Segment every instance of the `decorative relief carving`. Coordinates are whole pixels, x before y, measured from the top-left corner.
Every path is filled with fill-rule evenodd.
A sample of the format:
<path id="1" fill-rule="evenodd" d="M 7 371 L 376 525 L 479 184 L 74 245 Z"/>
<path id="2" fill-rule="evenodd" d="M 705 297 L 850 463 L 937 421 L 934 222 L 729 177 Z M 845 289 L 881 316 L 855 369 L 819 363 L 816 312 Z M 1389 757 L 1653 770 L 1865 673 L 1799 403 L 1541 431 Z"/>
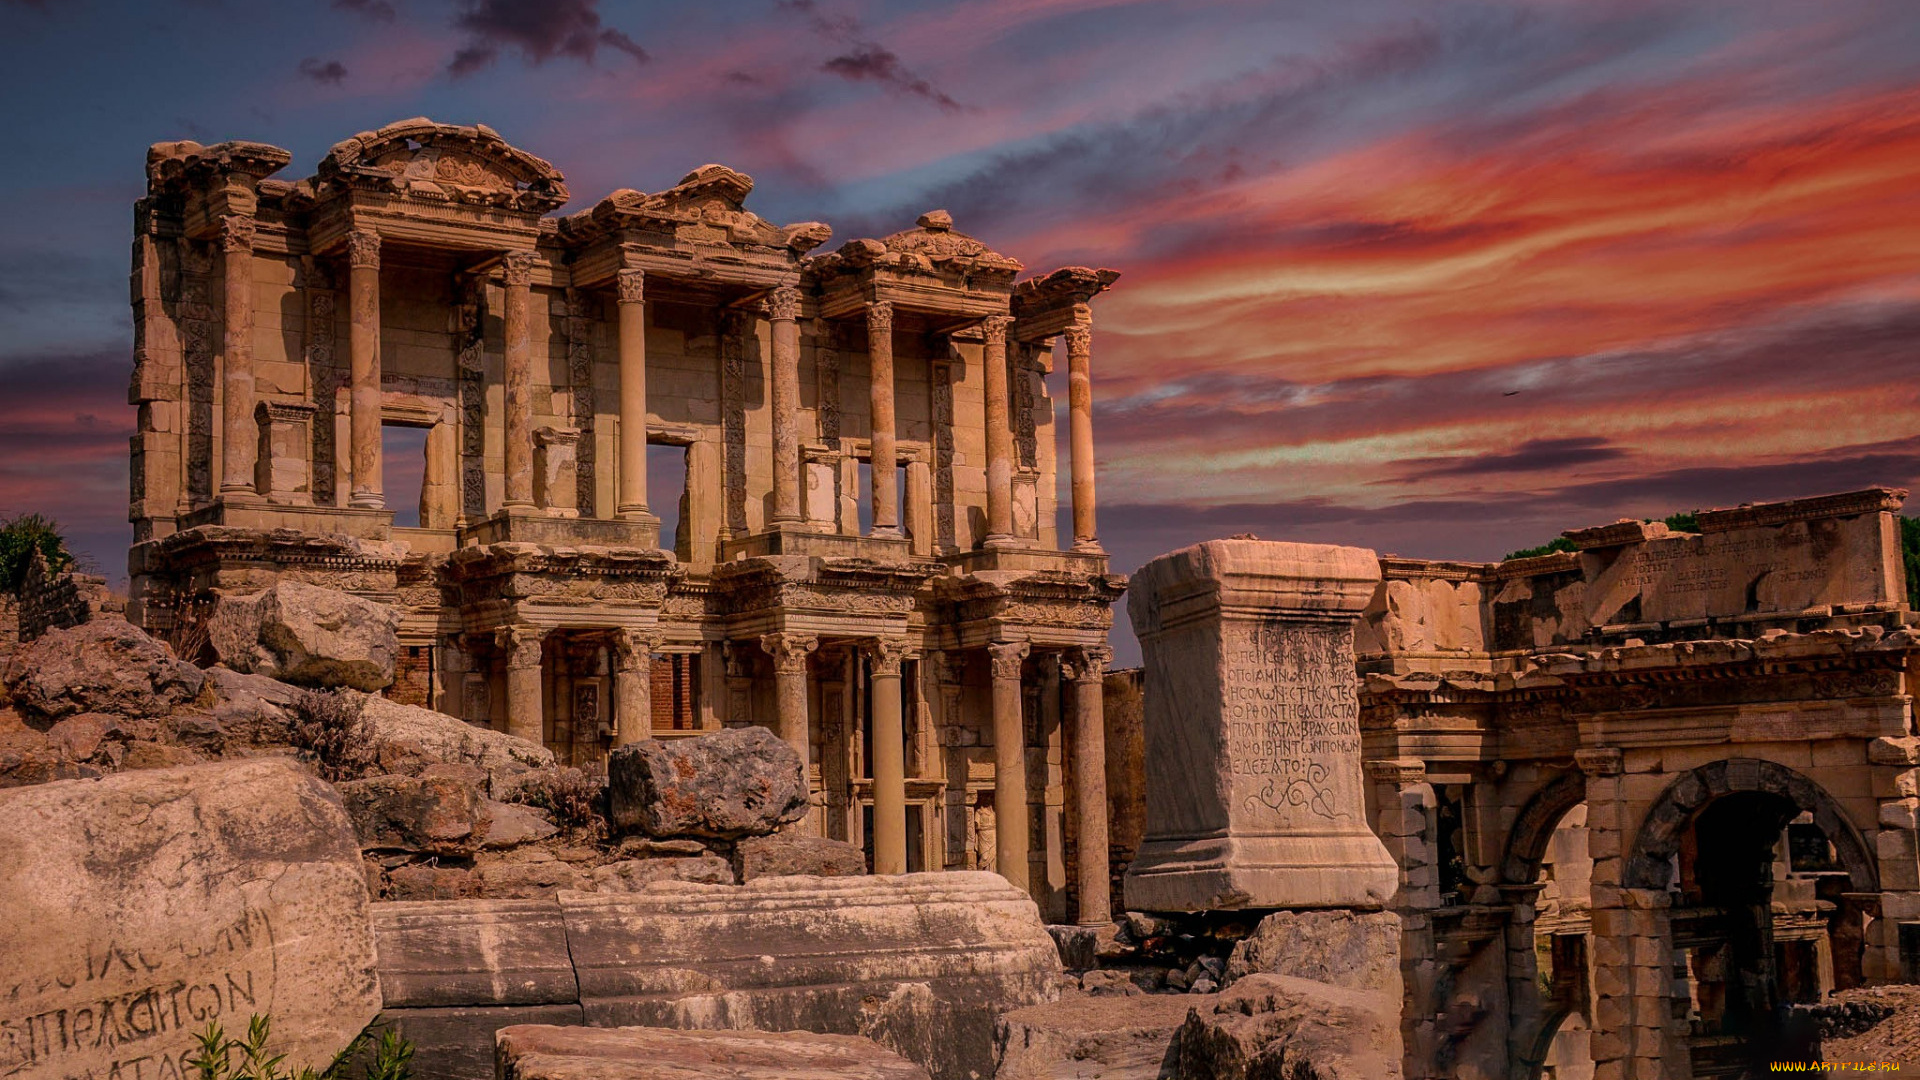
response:
<path id="1" fill-rule="evenodd" d="M 986 345 L 991 346 L 1005 346 L 1007 330 L 1014 321 L 1011 316 L 1003 315 L 994 315 L 984 319 L 981 325 Z"/>
<path id="2" fill-rule="evenodd" d="M 869 659 L 872 674 L 878 676 L 897 676 L 901 674 L 903 662 L 909 658 L 911 643 L 903 638 L 869 638 L 861 644 Z"/>
<path id="3" fill-rule="evenodd" d="M 254 218 L 238 215 L 228 215 L 221 218 L 222 227 L 221 238 L 222 251 L 226 254 L 250 254 L 253 249 L 256 230 L 256 222 Z"/>
<path id="4" fill-rule="evenodd" d="M 746 510 L 746 429 L 745 409 L 746 377 L 745 344 L 742 339 L 745 321 L 737 312 L 726 312 L 720 318 L 719 338 L 722 363 L 722 416 L 724 443 L 725 507 L 727 527 L 732 538 L 744 536 L 749 532 Z"/>
<path id="5" fill-rule="evenodd" d="M 776 321 L 791 321 L 797 318 L 801 299 L 801 295 L 798 289 L 790 286 L 783 286 L 773 290 L 768 299 L 770 318 Z"/>
<path id="6" fill-rule="evenodd" d="M 830 447 L 836 447 L 841 437 L 841 331 L 839 325 L 816 319 L 815 353 L 818 420 L 821 440 Z"/>
<path id="7" fill-rule="evenodd" d="M 486 517 L 485 452 L 485 417 L 484 339 L 485 283 L 474 277 L 463 282 L 454 317 L 454 330 L 458 380 L 458 401 L 460 413 L 461 512 L 470 522 Z"/>
<path id="8" fill-rule="evenodd" d="M 874 336 L 891 333 L 893 329 L 893 304 L 888 301 L 880 301 L 869 306 L 866 311 L 866 319 L 869 335 Z"/>
<path id="9" fill-rule="evenodd" d="M 624 671 L 649 671 L 653 651 L 659 647 L 661 641 L 657 636 L 625 628 L 614 631 L 612 638 L 612 649 L 617 670 Z"/>
<path id="10" fill-rule="evenodd" d="M 1078 323 L 1067 328 L 1064 333 L 1069 358 L 1090 356 L 1091 329 L 1090 325 Z"/>
<path id="11" fill-rule="evenodd" d="M 957 547 L 954 499 L 954 401 L 952 380 L 953 364 L 949 362 L 935 362 L 930 369 L 933 453 L 932 475 L 934 491 L 936 543 L 939 551 L 951 551 Z"/>
<path id="12" fill-rule="evenodd" d="M 536 670 L 540 667 L 544 632 L 535 628 L 523 626 L 513 626 L 497 630 L 495 636 L 496 647 L 504 654 L 507 668 L 511 670 Z"/>
<path id="13" fill-rule="evenodd" d="M 504 283 L 509 287 L 530 287 L 535 253 L 528 251 L 513 251 L 505 253 L 502 263 Z"/>
<path id="14" fill-rule="evenodd" d="M 1062 652 L 1062 677 L 1075 682 L 1097 682 L 1101 680 L 1112 657 L 1112 649 L 1104 647 L 1079 647 Z"/>
<path id="15" fill-rule="evenodd" d="M 791 632 L 778 632 L 760 635 L 759 641 L 761 648 L 773 658 L 776 673 L 784 675 L 804 674 L 807 669 L 807 658 L 819 645 L 818 636 Z"/>
<path id="16" fill-rule="evenodd" d="M 209 301 L 212 264 L 211 246 L 184 239 L 180 240 L 181 292 L 179 323 L 182 338 L 186 440 L 185 476 L 182 491 L 184 509 L 206 505 L 213 495 L 214 355 L 213 309 Z"/>
<path id="17" fill-rule="evenodd" d="M 616 274 L 618 297 L 618 302 L 622 304 L 644 304 L 645 286 L 645 271 L 640 269 L 622 269 Z"/>
<path id="18" fill-rule="evenodd" d="M 336 431 L 335 427 L 339 373 L 336 368 L 336 297 L 331 280 L 317 261 L 307 257 L 302 264 L 307 307 L 306 330 L 306 354 L 312 403 L 316 410 L 310 437 L 312 473 L 309 481 L 316 505 L 331 506 L 336 502 L 335 479 L 337 464 Z"/>
<path id="19" fill-rule="evenodd" d="M 1029 655 L 1031 650 L 1030 644 L 1025 641 L 994 643 L 988 646 L 992 675 L 995 680 L 1017 680 L 1021 677 L 1023 662 Z"/>
<path id="20" fill-rule="evenodd" d="M 347 257 L 349 266 L 354 269 L 364 269 L 379 270 L 381 263 L 381 238 L 376 231 L 365 229 L 355 229 L 347 233 Z"/>
<path id="21" fill-rule="evenodd" d="M 1037 387 L 1043 377 L 1031 346 L 1020 345 L 1017 349 L 1013 365 L 1011 385 L 1012 407 L 1016 454 L 1016 469 L 1038 469 L 1036 411 L 1040 396 Z"/>
<path id="22" fill-rule="evenodd" d="M 566 292 L 566 329 L 574 425 L 579 431 L 575 462 L 576 504 L 580 517 L 595 518 L 596 441 L 594 437 L 596 411 L 593 381 L 592 323 L 588 317 L 586 295 L 580 290 L 569 287 Z"/>

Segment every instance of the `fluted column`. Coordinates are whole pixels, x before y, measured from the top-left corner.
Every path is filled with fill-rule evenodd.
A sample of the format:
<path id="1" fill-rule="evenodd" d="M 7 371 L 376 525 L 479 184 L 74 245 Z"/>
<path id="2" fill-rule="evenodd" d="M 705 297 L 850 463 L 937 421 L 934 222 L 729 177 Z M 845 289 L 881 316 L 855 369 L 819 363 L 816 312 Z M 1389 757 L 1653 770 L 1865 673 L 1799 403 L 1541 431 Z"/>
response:
<path id="1" fill-rule="evenodd" d="M 619 426 L 619 491 L 616 514 L 622 519 L 643 519 L 651 516 L 647 488 L 647 434 L 648 414 L 645 329 L 645 271 L 638 269 L 621 269 L 617 276 L 618 306 Z"/>
<path id="2" fill-rule="evenodd" d="M 219 490 L 223 496 L 245 496 L 255 494 L 254 462 L 257 449 L 257 429 L 254 415 L 255 383 L 253 348 L 253 275 L 251 258 L 256 222 L 247 216 L 225 216 L 222 221 L 224 307 L 222 375 L 223 417 L 222 478 Z"/>
<path id="3" fill-rule="evenodd" d="M 760 636 L 760 645 L 774 660 L 776 676 L 776 733 L 798 752 L 804 769 L 811 760 L 808 681 L 808 655 L 818 647 L 818 638 L 814 635 L 780 632 Z"/>
<path id="4" fill-rule="evenodd" d="M 381 431 L 381 376 L 380 331 L 381 313 L 379 279 L 381 241 L 377 231 L 357 228 L 346 235 L 349 267 L 350 432 L 351 508 L 384 509 Z"/>
<path id="5" fill-rule="evenodd" d="M 505 484 L 503 505 L 507 508 L 533 509 L 533 478 L 532 371 L 530 319 L 532 252 L 508 252 L 502 261 L 505 285 L 504 324 L 505 393 Z"/>
<path id="6" fill-rule="evenodd" d="M 1089 317 L 1077 322 L 1065 332 L 1068 356 L 1073 544 L 1075 550 L 1097 553 L 1104 552 L 1097 538 L 1095 479 L 1092 422 L 1091 357 L 1091 326 Z"/>
<path id="7" fill-rule="evenodd" d="M 1109 859 L 1109 832 L 1103 699 L 1103 676 L 1111 655 L 1108 649 L 1085 648 L 1068 657 L 1074 704 L 1072 765 L 1076 804 L 1075 813 L 1078 858 L 1077 881 L 1079 896 L 1078 922 L 1082 925 L 1102 925 L 1111 921 L 1111 889 Z"/>
<path id="8" fill-rule="evenodd" d="M 515 626 L 499 630 L 496 635 L 496 645 L 505 655 L 507 733 L 543 746 L 545 732 L 542 675 L 542 645 L 545 632 L 531 627 Z"/>
<path id="9" fill-rule="evenodd" d="M 907 871 L 905 780 L 905 753 L 902 706 L 902 665 L 907 643 L 891 639 L 876 639 L 866 645 L 870 661 L 873 734 L 872 743 L 874 874 L 901 874 Z"/>
<path id="10" fill-rule="evenodd" d="M 653 639 L 630 629 L 615 631 L 613 642 L 613 654 L 615 667 L 614 704 L 614 748 L 620 747 L 652 736 L 651 684 Z"/>
<path id="11" fill-rule="evenodd" d="M 870 373 L 871 458 L 870 466 L 873 516 L 873 536 L 901 537 L 897 469 L 893 347 L 893 305 L 889 302 L 878 302 L 867 309 Z"/>
<path id="12" fill-rule="evenodd" d="M 1013 542 L 1012 483 L 1014 447 L 1011 429 L 1006 334 L 1013 319 L 1009 316 L 991 316 L 984 321 L 985 344 L 983 352 L 987 457 L 987 545 L 1005 544 Z M 1005 833 L 1005 820 L 1001 818 L 1001 831 Z"/>
<path id="13" fill-rule="evenodd" d="M 799 289 L 781 286 L 772 292 L 769 305 L 772 328 L 772 367 L 771 421 L 774 439 L 773 456 L 773 522 L 797 522 L 801 520 L 798 415 L 799 406 L 798 329 L 796 321 L 800 302 Z"/>
<path id="14" fill-rule="evenodd" d="M 1020 889 L 1028 888 L 1030 835 L 1021 678 L 1023 663 L 1031 648 L 1023 642 L 994 643 L 988 647 L 992 674 L 991 711 L 995 752 L 995 785 L 993 801 L 996 821 L 996 870 Z"/>

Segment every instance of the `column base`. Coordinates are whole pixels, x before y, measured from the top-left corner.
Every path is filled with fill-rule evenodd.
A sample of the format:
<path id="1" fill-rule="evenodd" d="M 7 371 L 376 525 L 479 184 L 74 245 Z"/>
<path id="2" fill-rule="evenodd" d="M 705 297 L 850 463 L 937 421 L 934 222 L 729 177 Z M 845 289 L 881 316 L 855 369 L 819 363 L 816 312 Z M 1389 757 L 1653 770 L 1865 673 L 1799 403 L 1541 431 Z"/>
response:
<path id="1" fill-rule="evenodd" d="M 1027 542 L 1010 534 L 988 534 L 982 542 L 982 546 L 989 549 L 996 549 L 1015 548 L 1027 546 Z"/>
<path id="2" fill-rule="evenodd" d="M 1270 836 L 1231 836 L 1189 840 L 1165 839 L 1145 841 L 1124 877 L 1124 900 L 1128 911 L 1192 911 L 1252 908 L 1384 908 L 1392 898 L 1398 885 L 1398 867 L 1377 837 L 1369 832 Z"/>
<path id="3" fill-rule="evenodd" d="M 648 523 L 658 526 L 659 518 L 650 511 L 650 507 L 646 503 L 636 505 L 622 505 L 617 508 L 615 516 L 618 520 L 640 523 Z"/>
<path id="4" fill-rule="evenodd" d="M 876 539 L 901 540 L 906 539 L 906 534 L 902 529 L 896 526 L 889 526 L 885 527 L 874 527 L 870 532 L 869 537 Z"/>
<path id="5" fill-rule="evenodd" d="M 236 506 L 257 506 L 266 504 L 266 499 L 250 488 L 222 489 L 217 496 L 219 503 Z"/>
<path id="6" fill-rule="evenodd" d="M 349 509 L 374 510 L 384 510 L 386 507 L 383 494 L 377 493 L 354 493 L 349 499 L 348 505 Z"/>
<path id="7" fill-rule="evenodd" d="M 1073 544 L 1073 550 L 1077 552 L 1087 554 L 1102 555 L 1106 554 L 1104 547 L 1095 538 L 1076 538 Z"/>

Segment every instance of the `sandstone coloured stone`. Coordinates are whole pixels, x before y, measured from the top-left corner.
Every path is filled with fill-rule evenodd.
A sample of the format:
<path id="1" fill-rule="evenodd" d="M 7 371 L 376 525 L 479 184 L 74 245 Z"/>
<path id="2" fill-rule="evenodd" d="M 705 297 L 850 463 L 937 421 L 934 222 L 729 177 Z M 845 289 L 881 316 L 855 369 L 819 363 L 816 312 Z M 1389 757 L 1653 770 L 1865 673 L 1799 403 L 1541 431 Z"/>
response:
<path id="1" fill-rule="evenodd" d="M 724 885 L 736 884 L 735 872 L 727 860 L 710 853 L 697 856 L 623 860 L 594 868 L 591 875 L 597 890 L 605 892 L 632 892 L 641 890 L 654 883 L 672 881 Z"/>
<path id="2" fill-rule="evenodd" d="M 484 812 L 490 823 L 486 831 L 482 846 L 489 850 L 508 848 L 549 838 L 559 831 L 546 812 L 525 805 L 488 800 Z"/>
<path id="3" fill-rule="evenodd" d="M 101 713 L 124 717 L 161 717 L 198 696 L 207 677 L 197 668 L 176 658 L 166 646 L 120 618 L 101 617 L 75 627 L 54 630 L 20 647 L 7 665 L 5 683 L 16 704 L 29 716 L 49 721 L 83 713 Z"/>
<path id="4" fill-rule="evenodd" d="M 1012 1010 L 1001 1015 L 995 1023 L 996 1080 L 1160 1080 L 1170 1077 L 1174 1039 L 1196 1001 L 1191 996 L 1135 994 L 1131 996 L 1070 996 L 1056 1002 Z"/>
<path id="5" fill-rule="evenodd" d="M 398 653 L 398 613 L 389 606 L 338 590 L 283 578 L 265 591 L 249 595 L 219 595 L 208 627 L 209 641 L 219 661 L 235 671 L 264 675 L 297 685 L 377 691 L 393 683 Z"/>
<path id="6" fill-rule="evenodd" d="M 419 778 L 399 776 L 381 776 L 345 782 L 336 785 L 364 850 L 406 851 L 445 856 L 471 856 L 488 832 L 487 803 L 471 786 L 449 778 Z"/>
<path id="7" fill-rule="evenodd" d="M 628 1027 L 611 1029 L 518 1025 L 501 1029 L 497 1035 L 497 1080 L 842 1080 L 930 1080 L 926 1070 L 862 1037 L 804 1032 L 697 1031 Z"/>
<path id="8" fill-rule="evenodd" d="M 364 697 L 361 716 L 369 728 L 380 770 L 392 774 L 415 775 L 436 764 L 468 764 L 484 770 L 489 778 L 489 794 L 497 798 L 505 794 L 503 782 L 539 769 L 551 769 L 554 763 L 551 750 L 514 736 L 473 725 L 433 710 L 398 704 L 377 695 Z"/>
<path id="9" fill-rule="evenodd" d="M 727 839 L 766 834 L 807 814 L 808 792 L 801 761 L 793 748 L 765 728 L 749 727 L 673 741 L 647 739 L 616 749 L 608 759 L 610 803 L 614 828 L 623 832 L 641 831 L 651 836 Z"/>
<path id="10" fill-rule="evenodd" d="M 1377 558 L 1365 549 L 1234 539 L 1202 543 L 1153 560 L 1135 575 L 1127 606 L 1145 657 L 1145 706 L 1147 834 L 1124 879 L 1127 907 L 1148 912 L 1244 908 L 1383 907 L 1397 888 L 1398 868 L 1365 820 L 1353 625 L 1381 578 Z"/>
<path id="11" fill-rule="evenodd" d="M 1398 999 L 1286 976 L 1251 975 L 1223 993 L 1200 998 L 1177 1035 L 1178 1076 L 1185 1080 L 1246 1080 L 1308 1078 L 1315 1080 L 1399 1080 L 1403 1076 Z"/>
<path id="12" fill-rule="evenodd" d="M 1402 930 L 1399 917 L 1391 912 L 1360 912 L 1339 910 L 1277 912 L 1264 918 L 1252 934 L 1236 944 L 1226 970 L 1229 981 L 1257 973 L 1291 976 L 1399 999 L 1403 988 L 1399 958 Z"/>
<path id="13" fill-rule="evenodd" d="M 242 1031 L 253 1013 L 273 1015 L 276 1050 L 288 1053 L 290 1066 L 323 1065 L 373 1018 L 379 1006 L 366 888 L 351 825 L 334 791 L 287 761 L 262 758 L 0 791 L 0 907 L 0 1074 L 16 1080 L 121 1076 L 190 1075 L 182 1062 L 196 1051 L 193 1033 L 212 1021 Z"/>
<path id="14" fill-rule="evenodd" d="M 865 853 L 861 849 L 843 841 L 785 831 L 773 835 L 743 838 L 734 847 L 733 866 L 741 883 L 765 877 L 802 875 L 811 876 L 844 876 L 865 874 L 867 870 Z"/>

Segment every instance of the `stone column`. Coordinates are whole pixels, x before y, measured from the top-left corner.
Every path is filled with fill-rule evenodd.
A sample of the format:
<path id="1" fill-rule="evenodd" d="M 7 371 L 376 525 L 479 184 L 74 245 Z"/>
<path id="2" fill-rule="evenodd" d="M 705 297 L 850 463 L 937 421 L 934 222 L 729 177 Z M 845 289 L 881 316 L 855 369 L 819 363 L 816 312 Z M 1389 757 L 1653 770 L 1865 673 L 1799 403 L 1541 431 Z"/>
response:
<path id="1" fill-rule="evenodd" d="M 983 354 L 987 459 L 987 535 L 985 540 L 988 545 L 1005 545 L 1013 542 L 1012 483 L 1014 448 L 1011 426 L 1006 338 L 1007 330 L 1013 321 L 1010 316 L 990 316 L 983 323 L 985 339 Z M 1003 817 L 1000 822 L 1003 844 L 1007 824 Z"/>
<path id="2" fill-rule="evenodd" d="M 776 733 L 799 753 L 804 768 L 811 761 L 808 680 L 808 655 L 818 647 L 818 638 L 813 635 L 788 632 L 761 634 L 760 645 L 774 659 L 776 674 Z"/>
<path id="3" fill-rule="evenodd" d="M 1094 927 L 1112 922 L 1103 690 L 1104 672 L 1112 654 L 1107 648 L 1084 648 L 1068 656 L 1068 666 L 1064 671 L 1073 686 L 1074 711 L 1072 749 L 1078 858 L 1077 881 L 1079 900 L 1077 923 Z"/>
<path id="4" fill-rule="evenodd" d="M 504 508 L 530 510 L 534 507 L 533 482 L 532 372 L 530 311 L 533 252 L 518 251 L 504 255 L 505 300 L 504 323 L 505 392 L 505 471 Z"/>
<path id="5" fill-rule="evenodd" d="M 647 435 L 648 411 L 646 373 L 644 270 L 623 268 L 617 275 L 618 303 L 619 429 L 619 488 L 617 516 L 631 521 L 651 518 L 647 488 Z"/>
<path id="6" fill-rule="evenodd" d="M 873 731 L 871 772 L 873 783 L 874 874 L 901 874 L 907 871 L 907 853 L 905 787 L 905 754 L 902 708 L 902 662 L 907 647 L 904 641 L 882 638 L 868 642 L 866 648 L 870 661 Z"/>
<path id="7" fill-rule="evenodd" d="M 652 655 L 654 640 L 629 628 L 615 631 L 613 642 L 613 656 L 615 661 L 614 744 L 615 749 L 652 736 L 651 691 Z"/>
<path id="8" fill-rule="evenodd" d="M 219 493 L 224 497 L 256 495 L 254 480 L 254 457 L 259 436 L 254 415 L 255 382 L 253 348 L 253 290 L 252 251 L 256 224 L 253 218 L 234 215 L 222 218 L 224 312 L 222 372 L 223 412 L 222 476 Z"/>
<path id="9" fill-rule="evenodd" d="M 772 324 L 772 358 L 771 421 L 774 438 L 773 457 L 774 502 L 772 520 L 776 522 L 798 522 L 802 520 L 800 493 L 798 330 L 796 321 L 800 302 L 799 289 L 781 286 L 772 292 L 769 307 Z"/>
<path id="10" fill-rule="evenodd" d="M 350 460 L 352 489 L 348 503 L 351 508 L 384 509 L 381 427 L 380 285 L 380 235 L 371 229 L 356 229 L 347 234 L 350 318 L 349 339 L 350 361 Z"/>
<path id="11" fill-rule="evenodd" d="M 1092 424 L 1091 355 L 1091 317 L 1069 328 L 1065 333 L 1068 355 L 1073 545 L 1075 550 L 1093 553 L 1104 553 L 1097 539 L 1095 480 Z"/>
<path id="12" fill-rule="evenodd" d="M 871 440 L 870 468 L 873 516 L 873 536 L 901 537 L 897 472 L 893 346 L 893 305 L 889 302 L 878 302 L 867 309 L 867 321 L 869 340 Z"/>
<path id="13" fill-rule="evenodd" d="M 1437 859 L 1432 823 L 1436 800 L 1422 760 L 1417 758 L 1387 758 L 1365 762 L 1365 770 L 1374 787 L 1375 830 L 1399 868 L 1399 887 L 1392 905 L 1401 922 L 1401 971 L 1406 1004 L 1402 1014 L 1401 1029 L 1408 1078 L 1428 1075 L 1438 1057 L 1435 1016 L 1443 1011 L 1441 972 L 1436 956 L 1432 911 L 1441 907 Z"/>
<path id="14" fill-rule="evenodd" d="M 1020 889 L 1028 888 L 1030 835 L 1021 675 L 1023 662 L 1031 650 L 1027 641 L 990 644 L 988 648 L 992 673 L 991 711 L 995 750 L 995 773 L 994 808 L 996 823 L 996 870 Z"/>
<path id="15" fill-rule="evenodd" d="M 496 631 L 496 645 L 506 658 L 506 733 L 545 746 L 544 699 L 542 677 L 542 648 L 545 632 L 529 626 L 513 626 Z"/>

